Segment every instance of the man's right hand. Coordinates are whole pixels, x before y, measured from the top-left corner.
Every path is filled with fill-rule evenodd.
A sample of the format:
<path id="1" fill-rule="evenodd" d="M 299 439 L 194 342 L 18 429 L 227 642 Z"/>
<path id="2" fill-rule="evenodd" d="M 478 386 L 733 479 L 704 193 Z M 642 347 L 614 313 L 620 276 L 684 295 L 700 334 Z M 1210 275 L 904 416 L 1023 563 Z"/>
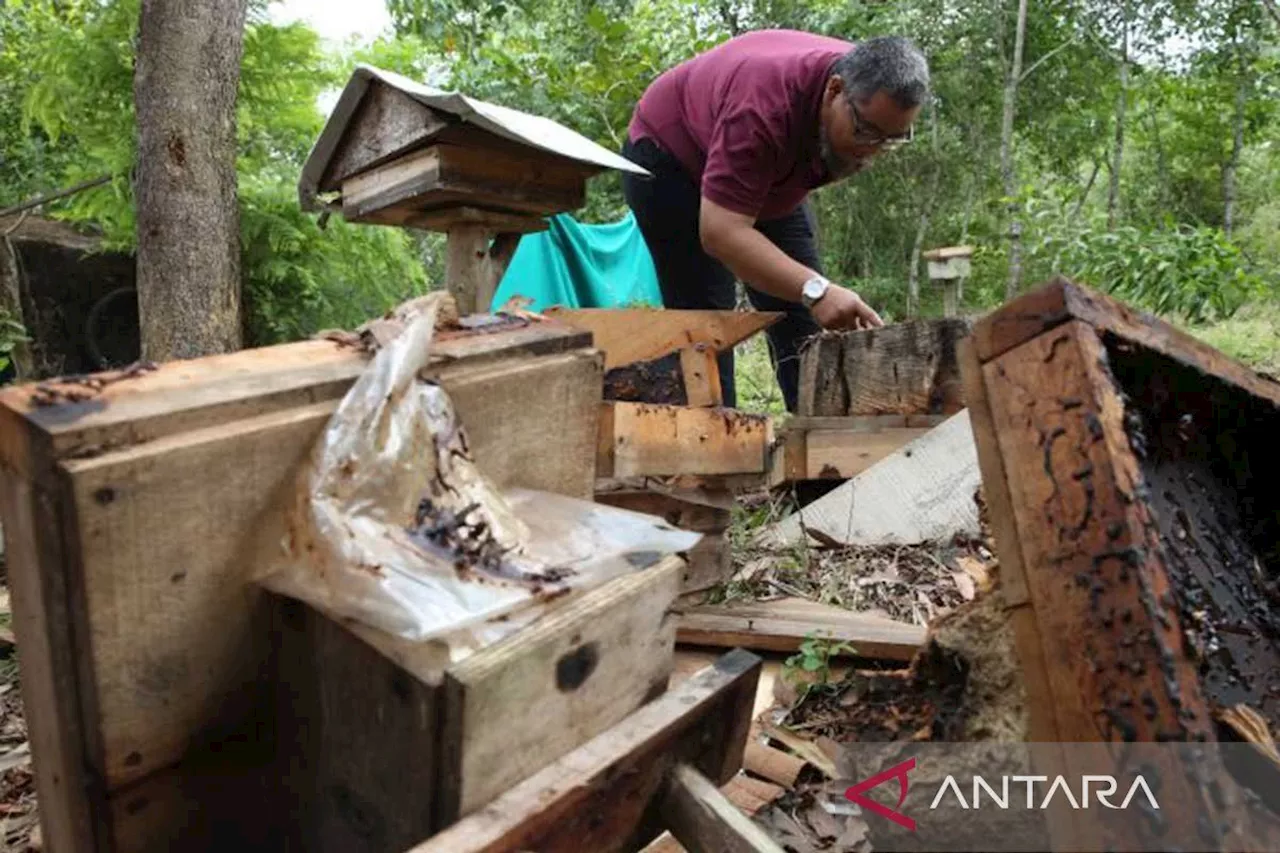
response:
<path id="1" fill-rule="evenodd" d="M 882 327 L 884 324 L 879 315 L 852 290 L 832 284 L 821 298 L 809 310 L 822 328 L 828 330 L 852 330 Z"/>

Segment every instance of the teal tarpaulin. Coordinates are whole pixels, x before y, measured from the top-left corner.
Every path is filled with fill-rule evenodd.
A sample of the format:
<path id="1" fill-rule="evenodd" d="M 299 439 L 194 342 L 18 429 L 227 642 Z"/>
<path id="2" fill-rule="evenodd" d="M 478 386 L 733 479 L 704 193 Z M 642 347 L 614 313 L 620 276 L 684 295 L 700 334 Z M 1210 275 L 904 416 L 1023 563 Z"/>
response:
<path id="1" fill-rule="evenodd" d="M 520 296 L 533 300 L 527 310 L 540 311 L 555 305 L 571 308 L 614 308 L 633 305 L 662 306 L 661 295 L 653 262 L 633 214 L 629 212 L 621 222 L 586 226 L 566 214 L 550 217 L 548 230 L 523 236 L 496 292 L 489 310 L 496 310 L 513 297 Z"/>

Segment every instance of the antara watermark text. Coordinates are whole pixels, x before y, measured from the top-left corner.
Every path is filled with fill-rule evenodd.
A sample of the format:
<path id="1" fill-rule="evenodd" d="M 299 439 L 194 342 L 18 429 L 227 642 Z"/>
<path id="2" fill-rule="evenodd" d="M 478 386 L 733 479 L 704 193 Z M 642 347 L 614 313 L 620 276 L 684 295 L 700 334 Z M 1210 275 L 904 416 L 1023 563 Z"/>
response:
<path id="1" fill-rule="evenodd" d="M 1074 809 L 1087 809 L 1094 800 L 1103 807 L 1111 809 L 1126 809 L 1137 795 L 1144 797 L 1152 810 L 1161 808 L 1142 775 L 1136 777 L 1118 806 L 1112 801 L 1120 789 L 1116 777 L 1101 775 L 1083 775 L 1077 793 L 1063 776 L 1056 776 L 1050 785 L 1048 776 L 1026 775 L 1001 776 L 998 789 L 981 776 L 972 777 L 971 797 L 966 800 L 964 792 L 954 776 L 948 774 L 928 808 L 936 809 L 949 794 L 963 809 L 982 808 L 984 798 L 1000 809 L 1008 809 L 1012 798 L 1018 794 L 1021 786 L 1025 791 L 1026 809 L 1046 809 L 1055 796 L 1061 796 Z"/>

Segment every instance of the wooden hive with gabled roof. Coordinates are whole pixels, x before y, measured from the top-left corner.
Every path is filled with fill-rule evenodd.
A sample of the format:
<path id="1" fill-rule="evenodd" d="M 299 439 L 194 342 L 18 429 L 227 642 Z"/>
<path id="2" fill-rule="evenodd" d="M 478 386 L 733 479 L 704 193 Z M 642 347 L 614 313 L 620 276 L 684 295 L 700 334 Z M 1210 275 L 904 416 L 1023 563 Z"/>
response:
<path id="1" fill-rule="evenodd" d="M 607 169 L 649 174 L 642 168 L 553 120 L 422 85 L 398 74 L 362 64 L 355 69 L 302 169 L 298 193 L 303 209 L 338 211 L 348 221 L 445 231 L 449 235 L 448 284 L 463 313 L 486 309 L 521 234 L 546 229 L 544 217 L 577 209 L 584 203 L 587 179 Z"/>

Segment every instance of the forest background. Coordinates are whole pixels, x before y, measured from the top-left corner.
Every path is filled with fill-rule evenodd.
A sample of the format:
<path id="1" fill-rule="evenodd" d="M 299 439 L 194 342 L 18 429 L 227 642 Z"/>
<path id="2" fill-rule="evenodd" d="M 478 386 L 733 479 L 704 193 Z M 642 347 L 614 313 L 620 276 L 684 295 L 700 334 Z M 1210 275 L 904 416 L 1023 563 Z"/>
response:
<path id="1" fill-rule="evenodd" d="M 246 346 L 298 339 L 325 328 L 351 327 L 442 281 L 441 238 L 329 219 L 324 229 L 296 203 L 299 170 L 353 64 L 364 61 L 446 88 L 555 119 L 617 151 L 635 103 L 647 84 L 668 67 L 743 31 L 775 27 L 797 28 L 852 39 L 894 32 L 912 37 L 930 57 L 936 96 L 921 117 L 913 144 L 883 157 L 867 173 L 815 193 L 826 274 L 861 292 L 889 320 L 940 313 L 942 301 L 923 275 L 922 250 L 946 245 L 974 245 L 973 269 L 963 288 L 963 310 L 981 312 L 1055 274 L 1064 274 L 1159 314 L 1262 371 L 1280 373 L 1280 11 L 1275 0 L 713 0 L 387 0 L 388 27 L 377 38 L 334 44 L 303 21 L 283 22 L 276 5 L 254 0 L 247 5 L 236 102 L 236 198 Z M 106 248 L 132 251 L 137 244 L 135 63 L 141 0 L 0 0 L 0 207 L 103 175 L 106 182 L 43 207 L 41 213 L 100 231 Z M 739 360 L 741 406 L 778 411 L 781 404 L 759 340 Z M 573 215 L 582 222 L 615 222 L 626 213 L 615 174 L 593 179 L 586 207 Z M 0 317 L 0 352 L 21 332 Z"/>

